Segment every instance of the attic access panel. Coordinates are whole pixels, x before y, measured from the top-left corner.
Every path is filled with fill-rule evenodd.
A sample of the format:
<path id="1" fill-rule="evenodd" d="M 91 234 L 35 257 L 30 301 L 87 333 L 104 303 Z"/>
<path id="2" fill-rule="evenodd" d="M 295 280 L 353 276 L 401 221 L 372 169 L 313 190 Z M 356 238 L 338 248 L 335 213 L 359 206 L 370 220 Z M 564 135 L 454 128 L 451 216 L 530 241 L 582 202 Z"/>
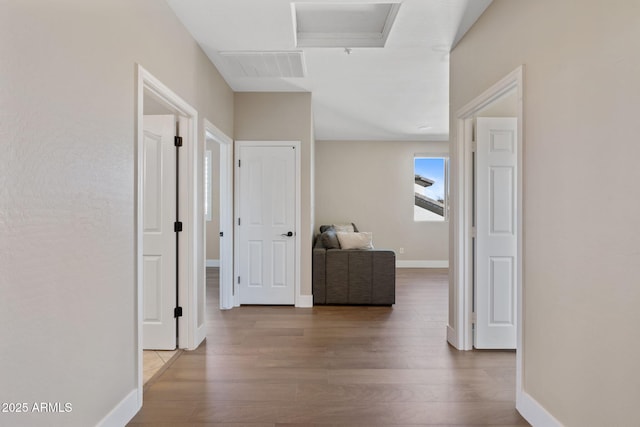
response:
<path id="1" fill-rule="evenodd" d="M 296 47 L 384 47 L 400 7 L 400 3 L 292 3 L 296 41 Z"/>

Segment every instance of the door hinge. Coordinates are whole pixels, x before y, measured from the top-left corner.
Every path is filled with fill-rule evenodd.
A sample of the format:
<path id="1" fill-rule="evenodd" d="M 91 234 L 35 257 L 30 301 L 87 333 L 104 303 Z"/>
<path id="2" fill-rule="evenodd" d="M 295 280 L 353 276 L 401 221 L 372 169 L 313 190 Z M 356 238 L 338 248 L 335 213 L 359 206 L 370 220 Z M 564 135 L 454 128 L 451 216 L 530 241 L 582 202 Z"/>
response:
<path id="1" fill-rule="evenodd" d="M 241 282 L 240 276 L 238 276 L 237 279 L 237 283 L 240 284 Z"/>
<path id="2" fill-rule="evenodd" d="M 219 234 L 220 237 L 223 237 L 224 235 L 223 231 L 222 233 L 221 231 Z"/>
<path id="3" fill-rule="evenodd" d="M 242 160 L 238 159 L 238 167 L 241 167 L 241 161 Z"/>
<path id="4" fill-rule="evenodd" d="M 476 312 L 472 312 L 471 315 L 471 322 L 474 324 L 478 323 L 477 322 L 477 314 Z"/>
<path id="5" fill-rule="evenodd" d="M 477 231 L 476 227 L 472 227 L 471 230 L 471 234 L 472 238 L 476 238 L 477 236 Z"/>
<path id="6" fill-rule="evenodd" d="M 183 315 L 182 307 L 179 307 L 179 306 L 174 309 L 174 318 L 182 317 Z"/>
<path id="7" fill-rule="evenodd" d="M 182 232 L 183 230 L 183 223 L 179 221 L 178 221 L 174 223 L 174 232 Z"/>
<path id="8" fill-rule="evenodd" d="M 475 152 L 477 151 L 477 141 L 473 140 L 475 141 L 472 141 L 472 151 Z"/>
<path id="9" fill-rule="evenodd" d="M 174 139 L 174 144 L 176 147 L 180 147 L 183 146 L 182 137 L 180 136 L 175 136 Z"/>
<path id="10" fill-rule="evenodd" d="M 241 220 L 242 219 L 238 218 L 238 226 L 242 225 L 241 224 Z"/>

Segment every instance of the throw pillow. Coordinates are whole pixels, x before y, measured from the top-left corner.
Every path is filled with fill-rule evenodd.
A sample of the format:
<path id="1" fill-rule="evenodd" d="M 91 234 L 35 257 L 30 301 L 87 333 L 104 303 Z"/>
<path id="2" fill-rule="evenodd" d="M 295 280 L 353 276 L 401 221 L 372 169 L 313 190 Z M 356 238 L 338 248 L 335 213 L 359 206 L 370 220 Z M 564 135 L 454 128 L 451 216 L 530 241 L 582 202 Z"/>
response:
<path id="1" fill-rule="evenodd" d="M 335 231 L 330 228 L 322 233 L 320 237 L 323 247 L 327 249 L 340 249 L 341 247 L 337 236 Z"/>
<path id="2" fill-rule="evenodd" d="M 372 232 L 336 232 L 340 245 L 341 249 L 373 249 L 372 240 Z"/>
<path id="3" fill-rule="evenodd" d="M 319 230 L 320 234 L 321 234 L 329 229 L 334 229 L 334 225 L 321 225 L 319 228 Z M 353 228 L 353 230 L 347 230 L 357 232 L 359 231 L 355 224 L 354 223 L 350 223 Z"/>
<path id="4" fill-rule="evenodd" d="M 332 226 L 335 231 L 338 232 L 355 232 L 355 230 L 353 224 L 333 224 Z"/>
<path id="5" fill-rule="evenodd" d="M 321 225 L 319 228 L 319 230 L 320 234 L 321 234 L 330 229 L 333 229 L 333 226 L 331 225 Z"/>

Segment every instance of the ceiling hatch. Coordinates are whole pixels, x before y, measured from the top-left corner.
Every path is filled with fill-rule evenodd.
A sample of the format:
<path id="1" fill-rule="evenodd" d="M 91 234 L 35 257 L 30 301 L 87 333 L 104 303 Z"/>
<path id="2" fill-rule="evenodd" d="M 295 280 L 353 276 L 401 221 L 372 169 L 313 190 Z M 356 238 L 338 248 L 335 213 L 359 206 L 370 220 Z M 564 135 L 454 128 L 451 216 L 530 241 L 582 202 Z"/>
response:
<path id="1" fill-rule="evenodd" d="M 299 78 L 305 76 L 305 68 L 303 55 L 303 51 L 239 51 L 237 52 L 219 52 L 220 56 L 224 58 L 226 62 L 226 70 L 235 77 L 262 78 Z"/>
<path id="2" fill-rule="evenodd" d="M 400 7 L 400 3 L 305 3 L 292 3 L 297 47 L 341 47 L 345 48 L 358 47 L 384 47 Z"/>

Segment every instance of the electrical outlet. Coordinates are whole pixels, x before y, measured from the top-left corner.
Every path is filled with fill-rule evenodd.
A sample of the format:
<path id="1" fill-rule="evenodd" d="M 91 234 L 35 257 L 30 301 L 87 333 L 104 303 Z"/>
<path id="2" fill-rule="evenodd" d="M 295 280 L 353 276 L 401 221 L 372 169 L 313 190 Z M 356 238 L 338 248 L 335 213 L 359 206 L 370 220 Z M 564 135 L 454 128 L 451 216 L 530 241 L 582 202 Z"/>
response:
<path id="1" fill-rule="evenodd" d="M 399 253 L 402 254 L 404 254 L 404 248 L 402 247 L 399 248 Z"/>

